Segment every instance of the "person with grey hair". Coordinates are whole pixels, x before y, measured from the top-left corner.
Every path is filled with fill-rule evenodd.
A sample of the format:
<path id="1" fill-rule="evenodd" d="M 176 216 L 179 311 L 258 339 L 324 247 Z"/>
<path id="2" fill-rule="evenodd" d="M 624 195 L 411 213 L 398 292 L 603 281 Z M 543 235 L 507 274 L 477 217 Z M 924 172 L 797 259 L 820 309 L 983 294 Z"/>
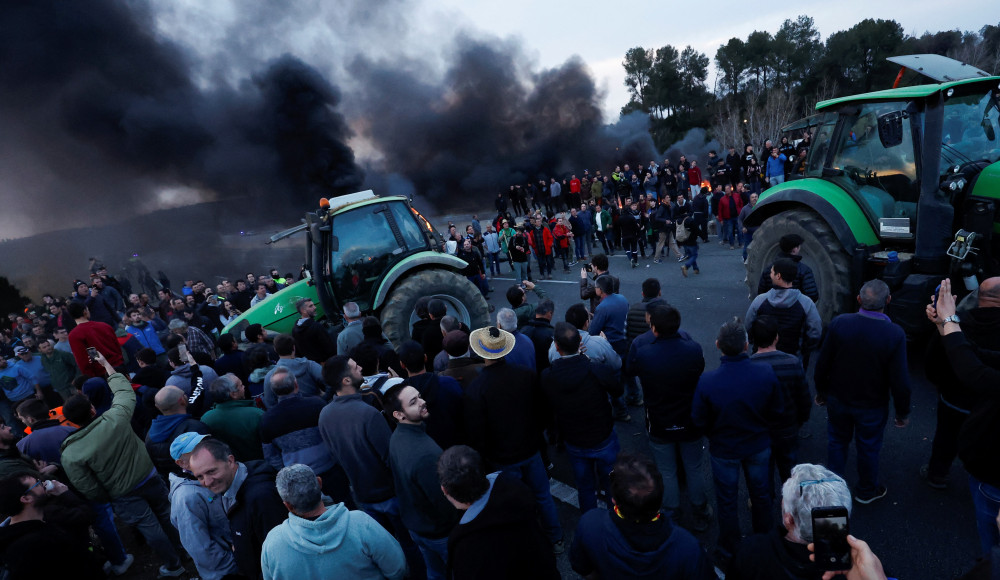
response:
<path id="1" fill-rule="evenodd" d="M 533 371 L 536 371 L 536 359 L 535 348 L 530 338 L 518 331 L 519 319 L 515 311 L 509 308 L 502 308 L 497 313 L 497 327 L 513 335 L 515 339 L 514 349 L 505 357 L 507 362 Z"/>
<path id="2" fill-rule="evenodd" d="M 170 332 L 183 338 L 188 350 L 193 353 L 202 353 L 208 356 L 211 360 L 215 360 L 215 345 L 211 338 L 200 329 L 190 325 L 185 321 L 178 319 L 173 319 L 168 326 Z"/>
<path id="3" fill-rule="evenodd" d="M 777 376 L 768 364 L 751 361 L 747 353 L 749 345 L 746 331 L 741 320 L 736 317 L 721 326 L 715 344 L 722 354 L 720 366 L 701 375 L 694 393 L 691 416 L 695 426 L 705 431 L 709 438 L 711 462 L 716 495 L 720 531 L 716 559 L 725 566 L 741 539 L 739 519 L 739 480 L 741 470 L 744 475 L 752 504 L 751 509 L 753 528 L 756 533 L 768 531 L 773 524 L 771 510 L 772 496 L 770 427 L 781 417 L 785 403 Z"/>
<path id="4" fill-rule="evenodd" d="M 751 535 L 742 542 L 730 565 L 727 579 L 744 580 L 797 580 L 803 578 L 820 578 L 824 571 L 810 560 L 810 552 L 807 547 L 813 540 L 811 510 L 816 507 L 839 506 L 845 507 L 850 515 L 852 507 L 851 492 L 845 480 L 822 466 L 810 464 L 800 464 L 793 468 L 789 479 L 785 481 L 782 487 L 781 516 L 782 526 L 778 526 L 768 532 Z"/>
<path id="5" fill-rule="evenodd" d="M 346 302 L 342 308 L 345 325 L 344 328 L 337 337 L 337 355 L 346 355 L 364 339 L 362 329 L 362 323 L 363 317 L 360 308 L 356 302 Z"/>
<path id="6" fill-rule="evenodd" d="M 262 575 L 265 580 L 292 578 L 303 580 L 328 578 L 333 569 L 342 577 L 362 579 L 402 579 L 407 573 L 406 560 L 399 544 L 383 527 L 363 511 L 350 511 L 341 502 L 328 506 L 322 502 L 322 480 L 307 465 L 295 464 L 284 468 L 278 473 L 275 482 L 278 494 L 289 514 L 286 521 L 270 530 L 263 544 L 261 556 Z"/>
<path id="7" fill-rule="evenodd" d="M 870 280 L 863 285 L 857 298 L 861 307 L 859 312 L 842 314 L 834 318 L 828 326 L 826 337 L 815 367 L 816 403 L 828 409 L 828 467 L 837 474 L 844 476 L 850 440 L 856 441 L 858 481 L 854 491 L 854 500 L 861 504 L 868 504 L 887 495 L 887 488 L 879 482 L 879 456 L 889 415 L 889 400 L 891 395 L 895 410 L 895 426 L 901 428 L 908 424 L 911 390 L 908 371 L 905 332 L 883 312 L 891 299 L 887 285 L 882 280 Z"/>
<path id="8" fill-rule="evenodd" d="M 213 407 L 201 417 L 201 421 L 207 426 L 212 434 L 230 446 L 235 457 L 240 461 L 260 460 L 264 458 L 260 434 L 260 426 L 264 411 L 256 407 L 253 400 L 245 399 L 245 388 L 241 380 L 232 373 L 227 373 L 210 384 L 210 394 L 215 403 Z"/>

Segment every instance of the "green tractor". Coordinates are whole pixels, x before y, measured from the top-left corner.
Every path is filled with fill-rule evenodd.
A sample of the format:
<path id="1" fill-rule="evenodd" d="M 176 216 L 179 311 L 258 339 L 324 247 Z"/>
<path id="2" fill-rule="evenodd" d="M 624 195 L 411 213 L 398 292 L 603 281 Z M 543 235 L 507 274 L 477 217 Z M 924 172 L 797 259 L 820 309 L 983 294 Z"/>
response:
<path id="1" fill-rule="evenodd" d="M 343 304 L 356 302 L 363 313 L 375 315 L 381 319 L 385 335 L 396 345 L 409 337 L 411 325 L 417 318 L 413 307 L 421 296 L 443 299 L 449 312 L 473 329 L 489 325 L 488 304 L 474 284 L 459 272 L 467 263 L 442 251 L 443 241 L 428 221 L 402 196 L 381 197 L 368 190 L 321 201 L 319 211 L 308 212 L 302 224 L 271 236 L 269 244 L 303 231 L 306 235 L 306 278 L 288 286 L 259 303 L 228 325 L 223 332 L 241 333 L 248 325 L 256 323 L 273 332 L 291 333 L 298 318 L 295 303 L 305 296 L 317 304 L 317 318 L 325 313 L 329 321 L 340 322 Z"/>
<path id="2" fill-rule="evenodd" d="M 855 295 L 864 281 L 876 278 L 886 280 L 894 296 L 888 312 L 912 337 L 927 330 L 924 309 L 942 278 L 954 278 L 956 288 L 976 289 L 979 280 L 1000 274 L 1000 142 L 997 137 L 1000 108 L 1000 78 L 953 60 L 935 55 L 912 55 L 887 59 L 902 66 L 896 85 L 907 68 L 936 82 L 828 100 L 817 104 L 817 114 L 795 124 L 797 129 L 807 128 L 813 135 L 804 175 L 764 191 L 745 224 L 757 228 L 748 252 L 746 282 L 753 297 L 761 274 L 774 261 L 782 234 L 797 233 L 805 239 L 800 254 L 813 271 L 820 294 L 817 306 L 825 322 L 840 313 L 856 310 Z"/>

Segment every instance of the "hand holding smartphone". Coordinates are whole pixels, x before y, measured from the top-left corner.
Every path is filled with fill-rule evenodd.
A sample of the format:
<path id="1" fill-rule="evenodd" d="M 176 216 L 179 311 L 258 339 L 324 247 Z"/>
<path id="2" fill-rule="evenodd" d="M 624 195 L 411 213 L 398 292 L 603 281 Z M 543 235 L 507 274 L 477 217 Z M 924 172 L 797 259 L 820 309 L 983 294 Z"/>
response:
<path id="1" fill-rule="evenodd" d="M 850 569 L 852 565 L 851 550 L 847 540 L 847 536 L 849 532 L 849 517 L 846 507 L 840 506 L 814 507 L 811 512 L 815 561 L 818 568 L 825 571 L 841 571 Z"/>
<path id="2" fill-rule="evenodd" d="M 182 364 L 186 364 L 188 356 L 188 351 L 185 343 L 180 343 L 177 348 L 182 362 Z"/>
<path id="3" fill-rule="evenodd" d="M 99 354 L 96 348 L 92 347 L 87 347 L 87 351 L 88 357 L 91 361 L 96 362 L 99 360 Z"/>

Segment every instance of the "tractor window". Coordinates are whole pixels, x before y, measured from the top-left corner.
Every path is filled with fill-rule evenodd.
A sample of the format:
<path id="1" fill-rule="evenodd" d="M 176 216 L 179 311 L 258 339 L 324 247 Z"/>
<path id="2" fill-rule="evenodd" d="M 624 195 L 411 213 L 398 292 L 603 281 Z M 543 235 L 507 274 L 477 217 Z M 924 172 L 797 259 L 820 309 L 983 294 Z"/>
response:
<path id="1" fill-rule="evenodd" d="M 895 111 L 905 110 L 906 102 L 876 102 L 863 105 L 857 116 L 841 115 L 842 126 L 838 142 L 834 144 L 835 150 L 832 167 L 843 171 L 849 181 L 878 218 L 903 217 L 915 220 L 919 191 L 910 122 L 904 118 L 902 143 L 891 147 L 884 147 L 879 139 L 877 119 L 880 115 Z"/>
<path id="2" fill-rule="evenodd" d="M 967 163 L 984 160 L 991 163 L 1000 159 L 1000 111 L 997 107 L 998 102 L 991 90 L 947 99 L 945 103 L 942 152 L 940 174 L 943 175 L 954 167 Z"/>
<path id="3" fill-rule="evenodd" d="M 836 114 L 829 114 L 824 117 L 822 122 L 818 128 L 813 129 L 815 133 L 812 138 L 812 145 L 808 153 L 808 158 L 806 175 L 812 177 L 816 177 L 820 176 L 830 148 L 830 143 L 836 124 L 838 117 Z"/>
<path id="4" fill-rule="evenodd" d="M 364 206 L 335 216 L 332 221 L 332 232 L 338 242 L 338 250 L 331 252 L 331 280 L 338 302 L 356 301 L 363 312 L 371 308 L 372 290 L 395 257 L 402 252 L 388 223 L 384 203 Z"/>
<path id="5" fill-rule="evenodd" d="M 388 204 L 401 235 L 408 250 L 424 249 L 427 245 L 427 241 L 415 219 L 415 217 L 405 204 L 397 201 Z"/>

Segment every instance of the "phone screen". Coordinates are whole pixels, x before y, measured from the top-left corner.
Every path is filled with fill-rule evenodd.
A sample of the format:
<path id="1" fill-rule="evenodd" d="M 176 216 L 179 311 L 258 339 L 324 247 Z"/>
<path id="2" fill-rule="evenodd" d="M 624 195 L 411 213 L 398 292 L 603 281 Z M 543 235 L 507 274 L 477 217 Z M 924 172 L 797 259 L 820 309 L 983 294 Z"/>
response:
<path id="1" fill-rule="evenodd" d="M 87 350 L 88 356 L 92 361 L 96 361 L 98 353 L 95 347 L 89 347 L 85 350 Z"/>
<path id="2" fill-rule="evenodd" d="M 820 569 L 837 571 L 850 569 L 851 565 L 850 547 L 847 542 L 847 537 L 849 530 L 847 508 L 839 507 L 831 507 L 829 508 L 816 508 L 812 510 L 813 538 L 815 549 L 815 562 Z"/>
<path id="3" fill-rule="evenodd" d="M 182 364 L 186 364 L 187 355 L 188 353 L 187 348 L 185 344 L 182 343 L 178 345 L 178 349 Z"/>

